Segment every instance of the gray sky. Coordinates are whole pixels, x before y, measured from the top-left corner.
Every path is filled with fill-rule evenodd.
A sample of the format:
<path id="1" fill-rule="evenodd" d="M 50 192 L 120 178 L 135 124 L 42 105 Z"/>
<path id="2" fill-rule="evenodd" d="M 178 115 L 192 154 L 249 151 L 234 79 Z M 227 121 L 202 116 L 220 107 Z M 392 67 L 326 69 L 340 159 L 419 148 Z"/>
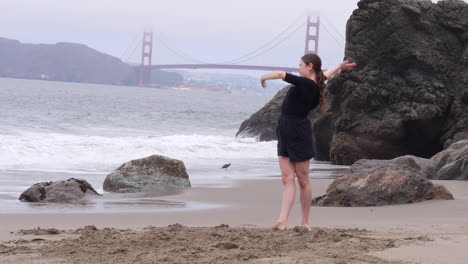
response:
<path id="1" fill-rule="evenodd" d="M 308 13 L 320 13 L 322 22 L 334 36 L 335 40 L 321 27 L 320 53 L 325 66 L 338 63 L 343 57 L 343 42 L 339 35 L 345 35 L 345 25 L 353 10 L 357 8 L 357 0 L 292 0 L 288 1 L 266 0 L 238 0 L 234 1 L 216 0 L 76 0 L 0 0 L 1 6 L 0 27 L 0 36 L 19 40 L 24 43 L 43 43 L 70 42 L 82 43 L 100 51 L 138 63 L 140 59 L 142 31 L 146 28 L 151 28 L 157 36 L 164 38 L 169 46 L 197 59 L 210 62 L 228 61 L 246 54 L 258 48 L 272 39 L 294 21 L 304 22 Z M 281 49 L 279 54 L 272 53 L 269 57 L 272 63 L 291 64 L 298 60 L 304 49 L 305 27 L 293 35 L 297 39 Z M 174 59 L 174 55 L 155 41 L 154 48 L 153 63 L 179 63 L 184 61 Z M 136 51 L 130 56 L 132 50 Z"/>

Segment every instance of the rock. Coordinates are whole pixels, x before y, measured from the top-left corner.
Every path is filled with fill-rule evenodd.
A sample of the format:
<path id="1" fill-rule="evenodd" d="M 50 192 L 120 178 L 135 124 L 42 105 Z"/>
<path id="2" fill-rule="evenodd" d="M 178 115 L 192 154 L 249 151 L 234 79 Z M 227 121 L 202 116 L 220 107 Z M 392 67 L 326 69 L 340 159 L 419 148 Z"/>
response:
<path id="1" fill-rule="evenodd" d="M 442 180 L 468 180 L 468 140 L 462 140 L 453 144 L 447 149 L 435 155 L 432 159 L 434 162 L 434 168 L 436 172 L 435 179 Z"/>
<path id="2" fill-rule="evenodd" d="M 349 173 L 357 173 L 369 169 L 392 164 L 410 167 L 419 171 L 429 179 L 448 180 L 468 180 L 468 140 L 460 140 L 453 144 L 447 149 L 434 155 L 431 159 L 427 159 L 409 155 L 402 156 L 391 160 L 377 160 L 361 159 L 354 163 L 349 169 Z"/>
<path id="3" fill-rule="evenodd" d="M 187 188 L 191 187 L 190 181 L 184 164 L 182 161 L 158 155 L 153 155 L 142 159 L 134 160 L 124 163 L 117 169 L 106 177 L 103 186 L 105 191 L 126 193 L 133 192 L 156 192 L 176 189 Z"/>
<path id="4" fill-rule="evenodd" d="M 434 184 L 434 195 L 433 199 L 442 200 L 454 200 L 454 198 L 452 194 L 447 190 L 445 186 L 436 184 Z"/>
<path id="5" fill-rule="evenodd" d="M 314 199 L 315 204 L 319 206 L 342 206 L 346 207 L 367 206 L 379 206 L 397 204 L 402 204 L 418 202 L 435 198 L 435 190 L 433 184 L 420 172 L 412 168 L 406 166 L 391 164 L 358 172 L 353 174 L 347 174 L 335 180 L 329 188 L 324 196 L 315 198 Z"/>
<path id="6" fill-rule="evenodd" d="M 458 133 L 452 138 L 454 139 L 450 139 L 445 142 L 444 149 L 446 149 L 452 144 L 462 140 L 468 139 L 468 131 L 463 131 Z"/>
<path id="7" fill-rule="evenodd" d="M 427 159 L 414 156 L 410 155 L 406 155 L 390 160 L 373 160 L 363 159 L 359 160 L 350 167 L 349 170 L 350 173 L 355 173 L 372 168 L 380 167 L 380 166 L 393 164 L 397 165 L 406 166 L 414 169 L 422 173 L 426 178 L 431 179 L 435 178 L 436 172 L 434 168 L 434 163 L 431 159 Z"/>
<path id="8" fill-rule="evenodd" d="M 313 130 L 315 149 L 316 155 L 313 159 L 320 161 L 330 161 L 330 146 L 332 139 L 333 135 L 334 127 L 332 120 L 332 116 L 330 113 L 326 113 L 316 119 L 313 124 Z"/>
<path id="9" fill-rule="evenodd" d="M 460 0 L 432 2 L 428 1 L 393 0 L 361 0 L 358 4 L 359 9 L 354 11 L 347 24 L 345 58 L 359 63 L 353 71 L 340 73 L 328 82 L 328 91 L 332 97 L 329 110 L 334 127 L 330 148 L 330 158 L 333 163 L 349 165 L 360 159 L 392 159 L 399 156 L 408 155 L 429 158 L 468 132 L 468 15 L 468 4 Z"/>
<path id="10" fill-rule="evenodd" d="M 32 202 L 44 202 L 67 203 L 75 203 L 84 201 L 88 196 L 100 196 L 91 185 L 85 180 L 79 179 L 70 178 L 70 179 L 61 181 L 36 183 L 25 191 L 20 195 L 19 200 L 23 201 Z"/>
<path id="11" fill-rule="evenodd" d="M 277 93 L 265 106 L 255 113 L 249 118 L 242 123 L 239 129 L 236 134 L 236 137 L 253 137 L 258 138 L 259 141 L 270 141 L 277 140 L 276 133 L 276 129 L 278 120 L 280 116 L 282 104 L 287 93 L 291 85 L 288 85 Z M 313 120 L 320 115 L 318 110 L 312 111 L 309 115 L 309 119 L 312 125 Z"/>
<path id="12" fill-rule="evenodd" d="M 57 229 L 54 228 L 42 229 L 39 227 L 38 228 L 32 229 L 22 229 L 16 233 L 23 235 L 54 235 L 59 234 L 62 232 Z"/>
<path id="13" fill-rule="evenodd" d="M 277 140 L 276 134 L 276 130 L 277 124 L 281 111 L 281 107 L 285 97 L 290 87 L 291 86 L 287 86 L 279 91 L 277 93 L 267 104 L 242 123 L 236 134 L 236 137 L 256 137 L 260 141 L 268 141 Z"/>

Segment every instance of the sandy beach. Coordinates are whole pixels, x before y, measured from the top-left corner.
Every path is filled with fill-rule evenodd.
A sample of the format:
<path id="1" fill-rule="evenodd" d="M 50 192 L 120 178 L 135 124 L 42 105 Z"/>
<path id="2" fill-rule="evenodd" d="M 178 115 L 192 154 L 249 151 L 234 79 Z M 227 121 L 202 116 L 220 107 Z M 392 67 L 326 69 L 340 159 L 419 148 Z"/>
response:
<path id="1" fill-rule="evenodd" d="M 168 212 L 138 213 L 52 214 L 1 214 L 0 219 L 0 263 L 249 263 L 468 263 L 468 196 L 465 191 L 468 187 L 468 182 L 450 181 L 433 181 L 447 187 L 456 199 L 452 201 L 428 201 L 420 203 L 381 207 L 355 208 L 331 208 L 313 207 L 311 211 L 311 223 L 313 230 L 309 232 L 297 227 L 300 220 L 300 210 L 296 200 L 289 222 L 289 229 L 285 231 L 271 231 L 269 227 L 277 217 L 280 203 L 282 186 L 279 177 L 265 180 L 240 180 L 231 188 L 193 188 L 185 192 L 161 197 L 167 201 L 208 203 L 219 205 L 214 209 Z M 331 180 L 312 180 L 314 196 L 323 194 Z"/>

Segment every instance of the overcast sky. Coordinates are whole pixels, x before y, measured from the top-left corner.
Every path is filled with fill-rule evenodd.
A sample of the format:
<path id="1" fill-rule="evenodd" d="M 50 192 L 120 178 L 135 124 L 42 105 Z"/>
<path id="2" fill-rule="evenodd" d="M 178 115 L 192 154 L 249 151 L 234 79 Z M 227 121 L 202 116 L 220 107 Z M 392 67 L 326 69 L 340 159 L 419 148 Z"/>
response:
<path id="1" fill-rule="evenodd" d="M 169 46 L 199 60 L 210 62 L 228 61 L 246 54 L 260 47 L 272 39 L 296 20 L 298 26 L 306 20 L 307 14 L 319 13 L 323 24 L 334 36 L 321 28 L 321 41 L 319 45 L 319 53 L 324 61 L 325 66 L 338 63 L 343 57 L 344 42 L 339 35 L 345 36 L 345 25 L 353 10 L 357 8 L 357 0 L 291 0 L 287 1 L 265 0 L 237 0 L 233 1 L 217 0 L 40 0 L 1 0 L 0 36 L 18 40 L 24 43 L 45 43 L 68 42 L 82 43 L 100 51 L 130 61 L 139 62 L 140 58 L 142 33 L 144 29 L 153 29 L 155 36 L 153 63 L 178 63 L 183 62 L 157 42 L 158 37 L 163 38 Z M 291 37 L 291 43 L 279 50 L 279 54 L 270 54 L 271 63 L 290 64 L 291 60 L 296 62 L 304 51 L 305 27 Z M 266 64 L 268 59 L 262 59 Z"/>

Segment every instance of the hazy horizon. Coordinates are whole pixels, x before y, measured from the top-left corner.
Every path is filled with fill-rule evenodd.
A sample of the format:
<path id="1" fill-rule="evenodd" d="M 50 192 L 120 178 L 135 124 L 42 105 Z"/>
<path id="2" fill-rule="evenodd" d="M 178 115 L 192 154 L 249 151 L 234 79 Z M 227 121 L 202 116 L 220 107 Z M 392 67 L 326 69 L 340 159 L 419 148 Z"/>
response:
<path id="1" fill-rule="evenodd" d="M 169 2 L 145 0 L 130 1 L 126 0 L 119 1 L 103 0 L 96 3 L 90 0 L 74 1 L 45 0 L 41 1 L 25 0 L 3 3 L 3 10 L 0 23 L 9 27 L 1 27 L 0 37 L 15 39 L 23 43 L 45 43 L 70 42 L 84 44 L 101 52 L 120 58 L 126 62 L 140 63 L 142 31 L 152 29 L 155 35 L 153 55 L 153 64 L 176 62 L 175 56 L 161 45 L 156 38 L 162 38 L 172 48 L 198 60 L 210 62 L 223 62 L 245 55 L 267 43 L 295 21 L 297 25 L 305 21 L 308 14 L 320 14 L 322 25 L 320 34 L 319 53 L 324 61 L 324 67 L 336 64 L 342 60 L 344 55 L 344 40 L 346 23 L 353 10 L 357 8 L 357 0 L 331 0 L 326 2 L 314 0 L 294 0 L 286 2 L 275 2 L 263 0 L 255 1 L 240 0 L 235 2 L 229 2 L 210 0 L 202 0 L 195 2 L 184 0 L 176 0 Z M 297 40 L 291 40 L 292 44 L 282 49 L 280 54 L 270 54 L 272 62 L 284 66 L 294 66 L 304 50 L 305 26 L 294 35 Z M 264 59 L 263 64 L 269 64 L 268 59 Z"/>

